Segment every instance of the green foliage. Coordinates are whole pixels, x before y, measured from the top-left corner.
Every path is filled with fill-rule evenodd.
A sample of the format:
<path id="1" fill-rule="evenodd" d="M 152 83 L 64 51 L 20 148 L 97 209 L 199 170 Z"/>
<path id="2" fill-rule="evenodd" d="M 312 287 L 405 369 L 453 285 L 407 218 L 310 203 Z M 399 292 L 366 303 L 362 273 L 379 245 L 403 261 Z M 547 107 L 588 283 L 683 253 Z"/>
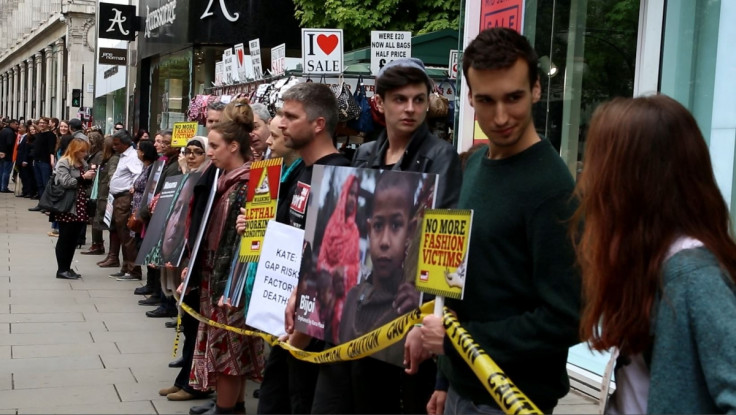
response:
<path id="1" fill-rule="evenodd" d="M 396 30 L 411 31 L 413 35 L 422 34 L 444 29 L 458 30 L 460 14 L 460 2 L 456 0 L 294 0 L 296 17 L 302 28 L 343 28 L 346 50 L 367 46 L 370 42 L 370 31 L 375 30 Z"/>

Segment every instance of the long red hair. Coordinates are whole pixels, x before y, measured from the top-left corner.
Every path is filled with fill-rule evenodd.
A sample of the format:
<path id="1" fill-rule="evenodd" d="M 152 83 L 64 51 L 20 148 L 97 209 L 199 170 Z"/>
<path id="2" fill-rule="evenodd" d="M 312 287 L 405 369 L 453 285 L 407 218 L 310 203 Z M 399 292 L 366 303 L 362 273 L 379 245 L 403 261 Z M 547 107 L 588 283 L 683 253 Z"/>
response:
<path id="1" fill-rule="evenodd" d="M 728 209 L 715 180 L 708 148 L 693 116 L 678 102 L 664 95 L 638 98 L 617 98 L 598 107 L 593 116 L 588 134 L 584 168 L 576 188 L 576 196 L 581 200 L 570 227 L 582 273 L 585 302 L 580 329 L 582 338 L 589 341 L 592 349 L 605 350 L 615 345 L 624 353 L 640 353 L 651 345 L 650 321 L 652 306 L 661 284 L 662 263 L 672 242 L 682 234 L 702 241 L 733 279 L 736 274 L 736 245 L 732 236 Z"/>

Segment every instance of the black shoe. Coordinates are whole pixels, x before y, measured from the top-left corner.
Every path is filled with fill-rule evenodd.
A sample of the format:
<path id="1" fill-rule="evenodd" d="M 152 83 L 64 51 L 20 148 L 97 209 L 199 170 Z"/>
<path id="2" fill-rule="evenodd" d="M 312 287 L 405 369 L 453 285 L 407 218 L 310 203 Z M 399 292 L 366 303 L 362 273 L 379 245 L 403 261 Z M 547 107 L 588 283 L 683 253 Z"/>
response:
<path id="1" fill-rule="evenodd" d="M 122 271 L 114 273 L 113 273 L 108 276 L 111 278 L 117 278 L 122 277 L 126 275 L 126 273 Z"/>
<path id="2" fill-rule="evenodd" d="M 56 274 L 56 278 L 63 279 L 69 279 L 71 280 L 80 278 L 77 275 L 73 274 L 69 271 L 65 271 Z"/>
<path id="3" fill-rule="evenodd" d="M 149 295 L 153 294 L 153 290 L 151 287 L 147 286 L 143 286 L 135 289 L 134 292 L 135 295 Z"/>
<path id="4" fill-rule="evenodd" d="M 77 278 L 81 278 L 82 276 L 82 275 L 78 273 L 71 269 L 69 271 L 70 275 L 71 274 L 77 277 Z"/>
<path id="5" fill-rule="evenodd" d="M 183 367 L 184 361 L 183 357 L 181 357 L 173 361 L 168 364 L 168 367 L 173 368 L 179 368 Z"/>
<path id="6" fill-rule="evenodd" d="M 176 328 L 177 326 L 177 322 L 175 321 L 169 321 L 165 322 L 165 327 L 168 328 Z"/>
<path id="7" fill-rule="evenodd" d="M 194 406 L 190 408 L 189 413 L 191 415 L 200 415 L 212 409 L 215 405 L 216 400 L 212 399 L 201 405 Z"/>
<path id="8" fill-rule="evenodd" d="M 254 390 L 252 395 L 253 395 L 254 398 L 258 399 L 260 395 L 260 388 Z"/>
<path id="9" fill-rule="evenodd" d="M 160 305 L 161 301 L 160 297 L 154 296 L 152 296 L 138 301 L 139 306 L 140 305 L 149 306 Z"/>
<path id="10" fill-rule="evenodd" d="M 164 306 L 160 306 L 154 310 L 146 312 L 146 316 L 151 318 L 174 317 L 178 316 L 178 312 L 176 309 L 168 310 Z"/>
<path id="11" fill-rule="evenodd" d="M 4 189 L 6 190 L 0 190 L 0 193 L 14 193 L 14 192 L 8 189 Z"/>
<path id="12" fill-rule="evenodd" d="M 31 198 L 29 199 L 34 200 L 39 200 L 40 198 L 38 194 L 36 194 L 29 197 Z"/>
<path id="13" fill-rule="evenodd" d="M 36 212 L 38 211 L 42 211 L 42 208 L 41 207 L 37 205 L 37 206 L 30 208 L 28 208 L 28 211 L 32 211 Z"/>

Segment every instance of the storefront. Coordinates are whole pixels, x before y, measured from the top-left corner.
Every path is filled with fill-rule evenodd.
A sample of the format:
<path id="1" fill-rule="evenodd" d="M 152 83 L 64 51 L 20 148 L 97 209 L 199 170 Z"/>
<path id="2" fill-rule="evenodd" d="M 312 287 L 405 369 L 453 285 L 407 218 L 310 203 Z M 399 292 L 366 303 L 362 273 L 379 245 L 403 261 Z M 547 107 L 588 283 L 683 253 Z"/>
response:
<path id="1" fill-rule="evenodd" d="M 139 65 L 138 79 L 136 84 L 140 86 L 135 92 L 134 109 L 135 128 L 145 128 L 151 131 L 172 128 L 175 122 L 186 121 L 186 113 L 191 97 L 204 92 L 205 88 L 212 86 L 215 78 L 215 61 L 220 60 L 224 50 L 236 44 L 259 38 L 262 50 L 267 53 L 272 47 L 285 42 L 289 50 L 300 46 L 299 28 L 293 17 L 293 5 L 289 0 L 225 2 L 209 0 L 194 0 L 187 2 L 172 0 L 142 0 L 139 11 L 145 24 L 138 37 Z M 270 56 L 263 56 L 263 61 L 270 62 Z"/>
<path id="2" fill-rule="evenodd" d="M 666 94 L 678 100 L 693 113 L 711 149 L 715 175 L 725 199 L 733 209 L 736 194 L 732 191 L 736 175 L 736 80 L 733 76 L 736 58 L 727 44 L 736 38 L 736 28 L 730 22 L 736 19 L 736 2 L 721 0 L 555 0 L 550 1 L 520 0 L 500 2 L 467 0 L 465 12 L 465 46 L 481 27 L 514 24 L 533 42 L 539 56 L 542 98 L 534 107 L 534 122 L 538 133 L 548 138 L 555 145 L 574 176 L 583 168 L 586 131 L 592 113 L 599 103 L 617 96 L 635 96 L 656 93 Z M 591 352 L 584 343 L 570 349 L 568 365 L 573 387 L 598 398 L 603 372 L 610 355 Z M 458 150 L 463 151 L 483 136 L 474 124 L 472 109 L 465 103 L 460 117 Z M 521 13 L 513 14 L 513 5 L 518 5 Z M 459 96 L 467 96 L 465 88 Z"/>

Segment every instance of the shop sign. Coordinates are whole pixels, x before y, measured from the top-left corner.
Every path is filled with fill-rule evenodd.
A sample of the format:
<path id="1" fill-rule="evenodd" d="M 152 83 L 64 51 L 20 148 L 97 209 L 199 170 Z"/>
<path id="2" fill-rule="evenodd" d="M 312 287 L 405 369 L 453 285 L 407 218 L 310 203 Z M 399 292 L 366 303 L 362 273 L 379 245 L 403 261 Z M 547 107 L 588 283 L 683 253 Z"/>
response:
<path id="1" fill-rule="evenodd" d="M 123 5 L 101 2 L 99 5 L 99 23 L 98 37 L 101 38 L 122 40 L 131 41 L 135 40 L 135 32 L 136 10 L 136 6 Z"/>
<path id="2" fill-rule="evenodd" d="M 224 17 L 231 22 L 235 22 L 239 19 L 240 15 L 237 11 L 231 14 L 226 5 L 224 0 L 219 0 L 219 5 Z M 211 10 L 214 2 L 214 0 L 209 0 L 208 4 L 204 12 L 200 17 L 200 20 L 204 20 L 206 18 L 215 15 Z"/>
<path id="3" fill-rule="evenodd" d="M 371 73 L 376 76 L 382 67 L 392 61 L 398 59 L 411 57 L 411 32 L 407 31 L 371 31 Z"/>
<path id="4" fill-rule="evenodd" d="M 171 147 L 184 147 L 191 138 L 197 135 L 198 123 L 196 122 L 176 122 L 173 126 Z"/>
<path id="5" fill-rule="evenodd" d="M 302 29 L 302 43 L 303 73 L 308 74 L 340 74 L 343 70 L 343 33 L 342 29 Z"/>
<path id="6" fill-rule="evenodd" d="M 272 76 L 277 76 L 285 74 L 286 60 L 285 52 L 286 50 L 286 43 L 277 46 L 271 49 L 271 72 Z"/>
<path id="7" fill-rule="evenodd" d="M 215 86 L 222 86 L 223 84 L 224 72 L 223 62 L 221 61 L 216 61 L 215 66 Z"/>
<path id="8" fill-rule="evenodd" d="M 127 65 L 127 49 L 115 48 L 107 48 L 99 47 L 99 57 L 98 61 L 100 64 L 113 65 Z"/>
<path id="9" fill-rule="evenodd" d="M 498 27 L 510 28 L 515 30 L 520 33 L 522 32 L 523 20 L 524 0 L 482 0 L 480 17 L 481 15 L 480 30 Z"/>
<path id="10" fill-rule="evenodd" d="M 249 40 L 249 47 L 251 58 L 251 62 L 255 79 L 259 80 L 263 78 L 263 71 L 262 67 L 260 47 L 260 43 L 259 39 Z"/>
<path id="11" fill-rule="evenodd" d="M 105 71 L 103 75 L 104 79 L 107 79 L 118 73 L 118 66 L 113 66 L 113 67 Z"/>
<path id="12" fill-rule="evenodd" d="M 459 62 L 459 50 L 450 50 L 448 70 L 448 74 L 450 79 L 457 79 L 459 70 L 458 66 Z"/>
<path id="13" fill-rule="evenodd" d="M 237 68 L 238 78 L 240 82 L 244 82 L 247 78 L 247 72 L 245 58 L 244 43 L 239 43 L 234 46 L 234 51 Z"/>
<path id="14" fill-rule="evenodd" d="M 144 34 L 146 38 L 151 38 L 154 31 L 164 26 L 173 24 L 176 18 L 175 8 L 176 10 L 176 0 L 171 0 L 160 7 L 150 11 L 148 4 L 146 7 L 145 33 Z"/>

